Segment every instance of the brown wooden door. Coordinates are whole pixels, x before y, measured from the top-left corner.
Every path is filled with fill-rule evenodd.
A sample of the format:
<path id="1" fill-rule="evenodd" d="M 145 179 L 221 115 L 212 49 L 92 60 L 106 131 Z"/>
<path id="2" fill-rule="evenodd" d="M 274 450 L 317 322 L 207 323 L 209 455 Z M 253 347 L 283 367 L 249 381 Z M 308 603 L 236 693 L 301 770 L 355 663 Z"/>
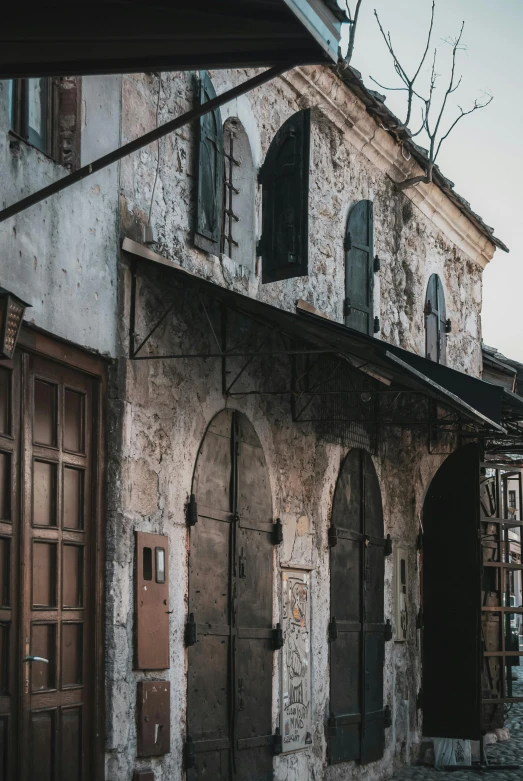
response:
<path id="1" fill-rule="evenodd" d="M 88 375 L 29 353 L 20 353 L 14 363 L 0 363 L 0 781 L 90 781 L 95 778 L 94 757 L 93 701 L 97 665 L 94 645 L 98 628 L 95 623 L 95 551 L 96 503 L 93 498 L 96 486 L 94 424 L 98 409 L 97 380 Z M 36 656 L 48 662 L 29 659 Z"/>

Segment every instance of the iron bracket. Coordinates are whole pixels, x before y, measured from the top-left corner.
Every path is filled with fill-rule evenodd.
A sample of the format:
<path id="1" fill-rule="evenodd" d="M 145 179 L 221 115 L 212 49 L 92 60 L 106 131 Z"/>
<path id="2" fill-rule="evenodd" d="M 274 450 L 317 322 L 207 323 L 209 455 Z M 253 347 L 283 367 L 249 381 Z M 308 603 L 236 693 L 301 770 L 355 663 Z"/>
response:
<path id="1" fill-rule="evenodd" d="M 187 736 L 184 746 L 184 766 L 186 770 L 194 768 L 195 764 L 195 752 L 193 740 L 190 736 Z"/>
<path id="2" fill-rule="evenodd" d="M 186 510 L 186 516 L 187 524 L 190 528 L 196 525 L 198 517 L 197 508 L 197 504 L 196 499 L 194 494 L 191 494 Z"/>
<path id="3" fill-rule="evenodd" d="M 185 627 L 184 640 L 185 638 L 185 646 L 190 647 L 196 644 L 197 640 L 197 629 L 195 620 L 194 613 L 191 613 Z"/>
<path id="4" fill-rule="evenodd" d="M 283 741 L 281 733 L 279 728 L 276 728 L 275 733 L 273 736 L 273 752 L 275 756 L 280 755 L 283 751 Z"/>
<path id="5" fill-rule="evenodd" d="M 280 518 L 277 518 L 275 523 L 273 524 L 272 541 L 274 545 L 280 545 L 283 541 L 283 526 Z"/>
<path id="6" fill-rule="evenodd" d="M 329 623 L 328 633 L 329 641 L 331 642 L 337 640 L 338 636 L 338 631 L 336 618 L 333 615 Z"/>
<path id="7" fill-rule="evenodd" d="M 272 630 L 272 636 L 273 650 L 277 651 L 281 649 L 284 644 L 283 631 L 279 622 L 278 622 L 275 629 Z"/>
<path id="8" fill-rule="evenodd" d="M 338 541 L 337 529 L 335 525 L 330 525 L 328 531 L 328 544 L 331 548 L 336 546 Z"/>

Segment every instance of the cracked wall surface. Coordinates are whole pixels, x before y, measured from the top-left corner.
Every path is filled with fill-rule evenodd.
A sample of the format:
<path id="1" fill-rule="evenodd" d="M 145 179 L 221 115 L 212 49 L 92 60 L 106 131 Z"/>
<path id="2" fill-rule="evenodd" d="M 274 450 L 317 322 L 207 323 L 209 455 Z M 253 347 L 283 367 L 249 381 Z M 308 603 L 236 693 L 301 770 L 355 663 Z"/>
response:
<path id="1" fill-rule="evenodd" d="M 195 125 L 184 127 L 61 195 L 0 226 L 0 245 L 6 258 L 1 282 L 35 305 L 30 316 L 39 328 L 116 359 L 110 368 L 106 540 L 106 781 L 129 781 L 135 768 L 154 767 L 156 781 L 181 781 L 186 699 L 186 652 L 182 641 L 187 612 L 188 536 L 184 514 L 199 446 L 209 422 L 225 405 L 220 367 L 217 360 L 129 361 L 130 261 L 118 252 L 118 238 L 129 237 L 139 242 L 150 212 L 157 237 L 155 251 L 214 282 L 293 312 L 298 298 L 304 298 L 333 319 L 341 323 L 345 281 L 344 235 L 349 209 L 362 198 L 374 201 L 374 247 L 382 265 L 374 286 L 374 307 L 381 320 L 380 338 L 422 355 L 425 347 L 423 308 L 427 283 L 432 272 L 441 276 L 452 330 L 447 343 L 448 365 L 479 377 L 481 366 L 481 264 L 456 244 L 436 212 L 433 220 L 393 184 L 375 147 L 382 133 L 350 92 L 327 68 L 308 68 L 265 85 L 223 107 L 221 118 L 238 117 L 248 134 L 255 169 L 259 169 L 275 132 L 296 110 L 312 107 L 309 213 L 309 276 L 262 286 L 259 258 L 254 267 L 197 251 L 192 242 L 195 202 Z M 417 537 L 425 492 L 444 455 L 429 455 L 424 434 L 383 428 L 374 460 L 382 494 L 386 533 L 409 552 L 409 642 L 386 644 L 384 702 L 392 708 L 393 726 L 386 731 L 385 758 L 367 766 L 349 763 L 330 768 L 326 762 L 325 721 L 329 712 L 328 642 L 329 598 L 329 554 L 327 534 L 336 480 L 348 448 L 325 442 L 311 424 L 293 424 L 287 397 L 247 396 L 226 401 L 249 416 L 264 448 L 275 516 L 283 520 L 284 541 L 277 549 L 274 573 L 274 621 L 280 620 L 279 565 L 292 563 L 311 568 L 312 600 L 313 745 L 304 751 L 275 759 L 276 781 L 332 781 L 387 778 L 393 768 L 414 760 L 420 737 L 420 715 L 415 706 L 420 683 L 419 640 L 414 623 L 419 604 Z M 139 74 L 120 77 L 90 77 L 83 80 L 82 163 L 155 127 L 160 76 Z M 170 553 L 170 669 L 160 674 L 133 670 L 134 530 L 167 534 Z M 138 272 L 136 336 L 143 338 L 170 301 L 176 305 L 149 347 L 154 351 L 193 351 L 211 344 L 201 308 L 161 271 Z M 171 753 L 149 761 L 136 759 L 136 682 L 157 677 L 171 680 Z M 6 204 L 62 175 L 55 164 L 29 146 L 10 147 L 4 85 L 0 85 L 0 164 Z M 158 120 L 161 124 L 190 109 L 195 101 L 195 73 L 162 74 Z M 286 378 L 286 362 L 279 360 L 260 366 L 253 363 L 243 375 L 244 387 L 258 388 L 268 374 Z M 217 93 L 246 79 L 252 71 L 211 72 Z M 392 619 L 393 564 L 388 558 L 385 573 L 385 616 Z M 276 653 L 273 681 L 273 726 L 278 725 L 280 659 Z M 256 186 L 256 237 L 260 234 L 261 192 Z"/>

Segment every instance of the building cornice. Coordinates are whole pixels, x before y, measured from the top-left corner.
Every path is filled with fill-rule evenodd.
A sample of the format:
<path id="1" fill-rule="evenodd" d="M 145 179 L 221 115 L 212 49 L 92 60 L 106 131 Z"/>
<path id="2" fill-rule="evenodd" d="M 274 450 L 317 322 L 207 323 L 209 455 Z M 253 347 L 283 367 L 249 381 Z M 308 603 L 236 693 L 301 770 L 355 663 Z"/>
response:
<path id="1" fill-rule="evenodd" d="M 337 76 L 334 70 L 319 66 L 308 66 L 295 69 L 280 76 L 301 95 L 307 98 L 343 133 L 344 137 L 384 174 L 394 182 L 401 182 L 408 178 L 425 174 L 420 166 L 412 159 L 405 159 L 403 147 L 367 113 L 365 106 Z M 452 242 L 483 269 L 494 255 L 496 247 L 445 194 L 435 183 L 421 183 L 402 192 Z"/>

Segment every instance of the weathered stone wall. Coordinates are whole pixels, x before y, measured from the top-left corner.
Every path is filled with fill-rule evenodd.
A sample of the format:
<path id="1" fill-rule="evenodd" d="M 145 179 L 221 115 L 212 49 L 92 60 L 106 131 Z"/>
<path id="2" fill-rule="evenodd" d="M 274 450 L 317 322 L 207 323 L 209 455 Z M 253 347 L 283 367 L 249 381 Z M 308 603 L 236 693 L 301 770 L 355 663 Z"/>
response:
<path id="1" fill-rule="evenodd" d="M 259 264 L 255 274 L 224 257 L 218 258 L 199 251 L 191 244 L 194 221 L 195 127 L 185 128 L 159 142 L 160 162 L 151 219 L 158 235 L 157 251 L 195 272 L 292 311 L 298 298 L 303 298 L 337 321 L 342 321 L 345 280 L 344 235 L 349 210 L 359 199 L 373 200 L 375 251 L 381 259 L 381 271 L 375 277 L 375 313 L 380 316 L 381 326 L 379 337 L 419 354 L 426 353 L 423 310 L 428 279 L 432 273 L 438 273 L 444 285 L 447 313 L 453 324 L 448 340 L 448 365 L 479 377 L 481 368 L 480 327 L 481 295 L 481 266 L 458 248 L 444 231 L 432 221 L 405 195 L 397 192 L 391 179 L 344 135 L 343 128 L 327 116 L 321 95 L 310 91 L 303 97 L 294 85 L 282 77 L 234 101 L 222 110 L 222 118 L 237 116 L 246 129 L 251 144 L 255 167 L 259 167 L 277 129 L 292 113 L 309 105 L 313 106 L 309 206 L 309 276 L 262 285 Z M 159 149 L 156 144 L 122 162 L 123 232 L 139 241 L 142 233 L 137 225 L 148 217 Z M 159 81 L 157 76 L 124 76 L 123 133 L 124 141 L 154 126 Z M 162 75 L 158 121 L 164 122 L 189 109 L 195 101 L 195 75 L 187 73 Z M 249 77 L 250 71 L 217 72 L 211 74 L 218 93 Z M 336 101 L 348 98 L 349 90 L 339 81 Z M 256 188 L 258 238 L 260 233 L 260 188 Z"/>
<path id="2" fill-rule="evenodd" d="M 1 284 L 14 292 L 33 306 L 26 313 L 26 320 L 49 332 L 81 346 L 112 356 L 116 353 L 118 226 L 118 166 L 114 165 L 0 224 Z M 0 82 L 0 175 L 2 208 L 66 175 L 67 169 L 9 133 L 8 102 L 8 82 Z M 81 164 L 86 164 L 119 146 L 121 80 L 119 76 L 83 77 L 81 81 Z"/>
<path id="3" fill-rule="evenodd" d="M 107 631 L 108 706 L 107 781 L 129 779 L 133 767 L 154 767 L 158 781 L 183 781 L 181 754 L 185 732 L 186 674 L 187 657 L 182 640 L 187 613 L 188 534 L 185 515 L 198 449 L 209 421 L 226 405 L 221 390 L 221 363 L 216 359 L 131 362 L 122 358 L 115 378 L 113 406 L 115 425 L 109 481 Z M 393 727 L 386 732 L 386 751 L 383 760 L 363 768 L 353 762 L 330 768 L 326 764 L 325 722 L 329 712 L 328 648 L 329 592 L 329 553 L 327 534 L 336 479 L 348 449 L 321 441 L 310 424 L 292 424 L 288 397 L 247 397 L 227 401 L 227 406 L 243 411 L 253 423 L 264 449 L 270 476 L 274 515 L 284 521 L 284 543 L 277 548 L 274 575 L 274 623 L 280 619 L 280 562 L 312 566 L 312 604 L 313 746 L 302 752 L 275 759 L 277 781 L 307 781 L 315 779 L 385 778 L 395 763 L 403 764 L 413 758 L 420 737 L 415 701 L 419 686 L 419 640 L 414 626 L 419 600 L 416 542 L 424 493 L 443 456 L 428 455 L 425 437 L 397 431 L 385 432 L 375 459 L 383 500 L 386 533 L 391 533 L 394 544 L 408 548 L 410 576 L 408 643 L 386 643 L 385 700 L 393 712 Z M 133 530 L 168 534 L 170 547 L 170 642 L 171 668 L 163 673 L 133 672 Z M 179 303 L 177 316 L 159 329 L 151 345 L 154 352 L 202 349 L 213 346 L 196 298 L 175 285 L 168 294 L 169 277 L 162 271 L 149 271 L 138 275 L 138 334 L 145 332 L 149 318 L 171 299 Z M 164 678 L 171 681 L 171 755 L 151 761 L 136 760 L 136 729 L 133 714 L 137 680 Z M 280 654 L 276 654 L 273 687 L 273 725 L 279 725 Z M 392 618 L 392 558 L 386 561 L 385 616 Z M 260 387 L 259 365 L 255 361 L 243 376 L 242 387 Z M 286 364 L 285 359 L 273 361 L 273 376 L 285 378 Z M 128 296 L 130 274 L 124 269 L 124 286 Z M 230 372 L 242 365 L 230 360 Z"/>
<path id="4" fill-rule="evenodd" d="M 184 516 L 199 444 L 212 417 L 226 405 L 221 388 L 221 368 L 217 360 L 127 361 L 130 275 L 126 259 L 122 261 L 120 286 L 121 357 L 113 377 L 107 584 L 107 781 L 128 780 L 134 767 L 154 766 L 158 781 L 183 780 L 181 755 L 185 733 L 186 663 L 183 634 L 187 613 L 188 535 Z M 147 221 L 155 179 L 152 221 L 158 237 L 157 252 L 218 283 L 292 311 L 298 298 L 304 298 L 337 321 L 341 321 L 344 292 L 344 234 L 348 212 L 355 202 L 366 197 L 374 201 L 375 249 L 382 262 L 375 286 L 375 310 L 381 318 L 381 338 L 424 355 L 423 309 L 427 282 L 432 273 L 439 273 L 445 288 L 447 312 L 454 325 L 448 344 L 448 365 L 478 375 L 480 371 L 481 265 L 468 256 L 405 195 L 397 193 L 390 179 L 375 162 L 348 140 L 343 125 L 329 117 L 326 104 L 300 92 L 291 77 L 266 85 L 222 109 L 222 119 L 236 115 L 248 131 L 255 168 L 260 166 L 275 131 L 293 112 L 312 104 L 309 277 L 261 285 L 259 262 L 253 271 L 222 257 L 208 256 L 192 246 L 195 182 L 195 127 L 184 128 L 121 163 L 121 234 L 141 242 L 142 227 Z M 419 640 L 414 625 L 419 603 L 418 560 L 415 544 L 425 491 L 444 455 L 429 455 L 425 435 L 384 428 L 374 461 L 381 484 L 386 533 L 409 552 L 409 642 L 386 644 L 385 701 L 393 712 L 393 726 L 386 733 L 385 758 L 364 768 L 352 763 L 327 767 L 324 727 L 329 710 L 328 644 L 329 592 L 329 556 L 327 533 L 334 489 L 346 448 L 323 442 L 311 426 L 293 424 L 287 397 L 246 396 L 226 402 L 251 418 L 263 446 L 270 475 L 274 514 L 284 522 L 284 543 L 277 549 L 274 576 L 274 621 L 279 620 L 279 563 L 288 561 L 312 567 L 313 746 L 304 751 L 275 759 L 277 781 L 310 781 L 386 777 L 394 767 L 413 760 L 420 735 L 416 698 L 419 687 Z M 133 672 L 133 530 L 168 534 L 170 543 L 170 670 L 158 674 Z M 143 337 L 170 300 L 176 301 L 175 313 L 157 332 L 151 345 L 153 352 L 201 350 L 210 337 L 200 309 L 184 291 L 165 278 L 165 271 L 139 271 L 137 335 Z M 148 762 L 136 759 L 136 730 L 133 716 L 137 681 L 149 677 L 171 680 L 171 754 Z M 122 142 L 150 129 L 155 125 L 159 79 L 155 74 L 123 77 Z M 162 74 L 158 122 L 164 122 L 191 108 L 196 96 L 192 74 Z M 248 72 L 212 73 L 218 93 L 249 76 Z M 392 618 L 393 558 L 386 562 L 385 616 Z M 276 660 L 273 681 L 273 722 L 279 724 L 280 670 Z M 262 372 L 254 361 L 242 378 L 251 387 L 259 387 Z M 332 101 L 353 100 L 340 82 Z M 256 189 L 257 231 L 259 235 L 260 192 Z M 284 368 L 275 360 L 273 370 L 276 374 Z"/>

